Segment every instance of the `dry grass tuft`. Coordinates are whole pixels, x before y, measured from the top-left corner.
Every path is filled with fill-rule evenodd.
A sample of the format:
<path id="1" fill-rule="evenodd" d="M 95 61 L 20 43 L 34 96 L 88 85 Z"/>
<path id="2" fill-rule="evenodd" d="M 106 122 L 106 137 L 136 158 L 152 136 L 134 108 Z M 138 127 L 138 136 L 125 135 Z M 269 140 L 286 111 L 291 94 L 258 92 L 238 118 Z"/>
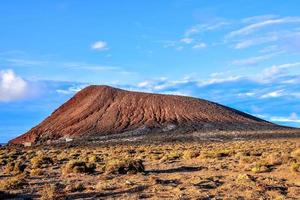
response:
<path id="1" fill-rule="evenodd" d="M 62 172 L 63 174 L 74 173 L 86 173 L 90 174 L 95 172 L 96 166 L 95 164 L 87 163 L 83 161 L 77 160 L 71 160 L 62 168 Z"/>
<path id="2" fill-rule="evenodd" d="M 5 170 L 5 172 L 8 173 L 16 175 L 19 174 L 23 173 L 27 167 L 27 166 L 24 162 L 20 161 L 11 161 L 6 165 Z"/>
<path id="3" fill-rule="evenodd" d="M 66 199 L 65 194 L 63 191 L 63 186 L 59 184 L 48 184 L 47 186 L 46 184 L 40 192 L 41 197 L 39 198 L 42 200 L 61 200 Z"/>
<path id="4" fill-rule="evenodd" d="M 32 166 L 32 168 L 40 168 L 47 167 L 49 165 L 53 165 L 54 163 L 52 158 L 46 156 L 40 155 L 38 155 L 34 157 L 30 160 L 30 162 Z"/>
<path id="5" fill-rule="evenodd" d="M 82 183 L 71 183 L 67 185 L 65 189 L 66 192 L 81 192 L 85 190 L 86 188 L 84 184 Z"/>
<path id="6" fill-rule="evenodd" d="M 220 159 L 222 158 L 231 156 L 234 152 L 232 150 L 228 150 L 227 149 L 223 150 L 215 150 L 203 152 L 200 156 L 200 157 L 205 159 L 208 158 L 216 158 Z"/>
<path id="7" fill-rule="evenodd" d="M 291 166 L 292 171 L 299 172 L 300 172 L 300 163 L 292 163 Z"/>
<path id="8" fill-rule="evenodd" d="M 163 156 L 161 159 L 162 162 L 167 161 L 171 161 L 180 159 L 181 155 L 180 153 L 173 151 L 175 152 L 171 152 Z"/>
<path id="9" fill-rule="evenodd" d="M 42 176 L 44 173 L 44 171 L 40 169 L 36 168 L 32 169 L 30 172 L 30 176 Z"/>
<path id="10" fill-rule="evenodd" d="M 300 161 L 300 148 L 298 149 L 297 149 L 292 152 L 291 153 L 291 157 L 297 161 Z"/>
<path id="11" fill-rule="evenodd" d="M 200 152 L 199 151 L 187 150 L 183 152 L 183 157 L 182 155 L 183 159 L 189 160 L 187 159 L 190 159 L 197 158 L 200 154 Z"/>
<path id="12" fill-rule="evenodd" d="M 104 167 L 105 172 L 108 174 L 133 174 L 140 173 L 145 171 L 145 168 L 143 164 L 143 161 L 139 159 L 136 160 L 132 159 L 126 159 L 122 160 L 110 160 L 109 163 L 108 161 Z"/>
<path id="13" fill-rule="evenodd" d="M 0 189 L 8 190 L 13 189 L 19 189 L 19 188 L 28 184 L 26 180 L 24 175 L 17 175 L 19 176 L 15 176 L 7 179 L 1 180 L 0 181 Z"/>

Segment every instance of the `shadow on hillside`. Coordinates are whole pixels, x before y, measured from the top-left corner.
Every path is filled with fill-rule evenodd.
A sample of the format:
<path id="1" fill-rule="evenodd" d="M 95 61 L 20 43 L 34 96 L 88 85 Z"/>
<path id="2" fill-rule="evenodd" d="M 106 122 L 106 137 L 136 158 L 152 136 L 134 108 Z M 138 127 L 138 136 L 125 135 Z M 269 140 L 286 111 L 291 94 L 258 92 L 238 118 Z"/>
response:
<path id="1" fill-rule="evenodd" d="M 12 193 L 8 192 L 0 191 L 0 199 L 12 199 L 10 200 L 14 199 L 29 200 L 34 199 L 32 198 L 36 198 L 39 196 L 35 195 L 26 194 L 16 193 Z"/>
<path id="2" fill-rule="evenodd" d="M 185 166 L 181 166 L 181 167 L 169 169 L 152 170 L 146 171 L 148 173 L 155 173 L 159 174 L 168 173 L 173 173 L 188 172 L 194 172 L 199 171 L 203 169 L 203 167 L 195 167 Z"/>
<path id="3" fill-rule="evenodd" d="M 103 192 L 96 192 L 84 193 L 72 194 L 67 196 L 67 199 L 78 199 L 91 198 L 96 199 L 100 198 L 113 197 L 117 197 L 118 195 L 127 194 L 131 194 L 141 192 L 148 188 L 150 186 L 144 186 L 140 185 L 142 186 L 137 186 L 133 188 L 127 190 L 115 192 L 109 192 L 111 191 Z"/>

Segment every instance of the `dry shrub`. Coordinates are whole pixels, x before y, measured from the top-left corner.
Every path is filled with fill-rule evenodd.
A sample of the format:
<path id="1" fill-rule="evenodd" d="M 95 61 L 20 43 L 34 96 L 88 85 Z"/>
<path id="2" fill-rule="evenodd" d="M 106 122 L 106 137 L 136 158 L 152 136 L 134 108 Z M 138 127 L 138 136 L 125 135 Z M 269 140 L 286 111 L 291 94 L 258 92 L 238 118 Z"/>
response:
<path id="1" fill-rule="evenodd" d="M 84 184 L 82 183 L 71 183 L 67 185 L 65 189 L 66 192 L 81 192 L 85 190 L 86 188 Z"/>
<path id="2" fill-rule="evenodd" d="M 205 158 L 220 158 L 218 159 L 230 156 L 233 154 L 233 151 L 229 150 L 215 150 L 211 151 L 203 152 L 200 157 Z"/>
<path id="3" fill-rule="evenodd" d="M 20 174 L 24 172 L 27 166 L 24 162 L 18 161 L 12 161 L 10 162 L 6 165 L 5 170 L 6 173 L 10 173 L 15 175 Z"/>
<path id="4" fill-rule="evenodd" d="M 201 154 L 200 153 L 199 151 L 187 150 L 185 151 L 184 151 L 183 155 L 183 159 L 192 159 L 197 157 Z"/>
<path id="5" fill-rule="evenodd" d="M 49 165 L 53 165 L 54 163 L 52 158 L 46 156 L 40 155 L 38 155 L 34 157 L 30 160 L 30 162 L 32 166 L 32 168 L 38 168 L 47 167 Z"/>
<path id="6" fill-rule="evenodd" d="M 40 176 L 44 174 L 44 171 L 40 169 L 35 168 L 30 171 L 30 176 Z"/>
<path id="7" fill-rule="evenodd" d="M 271 171 L 270 168 L 266 167 L 268 166 L 258 164 L 254 166 L 251 168 L 251 171 L 254 173 L 259 173 L 270 172 Z"/>
<path id="8" fill-rule="evenodd" d="M 180 153 L 176 152 L 171 152 L 167 154 L 162 157 L 161 161 L 171 161 L 180 159 L 181 155 Z"/>
<path id="9" fill-rule="evenodd" d="M 36 156 L 36 152 L 31 150 L 30 150 L 26 152 L 25 158 L 26 160 L 30 160 L 34 157 Z"/>
<path id="10" fill-rule="evenodd" d="M 297 149 L 292 152 L 291 151 L 291 156 L 294 160 L 299 161 L 300 161 L 300 148 L 298 149 Z"/>
<path id="11" fill-rule="evenodd" d="M 265 158 L 265 162 L 269 165 L 280 165 L 285 161 L 287 160 L 287 157 L 279 153 L 273 153 L 269 155 Z"/>
<path id="12" fill-rule="evenodd" d="M 108 161 L 104 167 L 105 172 L 109 174 L 133 174 L 140 173 L 145 171 L 145 168 L 143 164 L 143 161 L 139 159 L 126 159 L 122 160 L 110 160 L 109 163 Z"/>
<path id="13" fill-rule="evenodd" d="M 103 161 L 103 159 L 97 155 L 90 155 L 92 156 L 88 157 L 88 162 L 91 163 L 97 163 Z"/>
<path id="14" fill-rule="evenodd" d="M 291 171 L 300 172 L 300 163 L 297 163 L 295 162 L 291 164 L 291 168 L 293 170 Z"/>
<path id="15" fill-rule="evenodd" d="M 71 160 L 62 168 L 62 172 L 63 174 L 74 173 L 86 173 L 90 174 L 95 172 L 96 166 L 95 164 L 87 163 L 83 161 L 77 160 Z"/>
<path id="16" fill-rule="evenodd" d="M 26 180 L 25 181 L 25 176 L 23 175 L 19 175 L 17 176 L 11 177 L 7 179 L 1 180 L 0 181 L 0 189 L 8 190 L 11 189 L 18 189 L 23 186 L 26 186 L 28 184 Z"/>
<path id="17" fill-rule="evenodd" d="M 63 191 L 63 185 L 57 184 L 48 184 L 47 186 L 46 184 L 40 192 L 41 197 L 39 198 L 42 200 L 61 200 L 66 199 L 65 194 Z"/>

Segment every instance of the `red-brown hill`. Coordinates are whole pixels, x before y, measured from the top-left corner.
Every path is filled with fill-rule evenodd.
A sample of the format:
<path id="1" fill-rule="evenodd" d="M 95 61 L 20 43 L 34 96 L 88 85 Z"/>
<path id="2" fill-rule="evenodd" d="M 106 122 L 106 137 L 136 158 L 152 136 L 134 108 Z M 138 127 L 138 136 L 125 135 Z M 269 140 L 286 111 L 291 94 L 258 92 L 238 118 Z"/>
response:
<path id="1" fill-rule="evenodd" d="M 256 130 L 277 127 L 276 125 L 236 110 L 206 100 L 182 96 L 145 93 L 128 91 L 107 86 L 90 86 L 82 90 L 56 110 L 40 124 L 24 134 L 11 141 L 10 144 L 18 144 L 26 142 L 40 142 L 51 141 L 64 138 L 77 138 L 91 136 L 97 136 L 111 134 L 122 133 L 130 131 L 147 129 L 166 130 L 181 128 L 181 130 Z"/>

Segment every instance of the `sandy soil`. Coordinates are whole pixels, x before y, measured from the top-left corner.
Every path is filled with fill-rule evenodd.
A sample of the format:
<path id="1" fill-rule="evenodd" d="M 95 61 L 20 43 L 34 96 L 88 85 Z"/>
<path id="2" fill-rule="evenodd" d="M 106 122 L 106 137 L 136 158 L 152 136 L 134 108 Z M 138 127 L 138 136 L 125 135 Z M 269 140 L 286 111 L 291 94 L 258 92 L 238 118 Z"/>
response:
<path id="1" fill-rule="evenodd" d="M 0 153 L 0 163 L 1 167 L 0 176 L 0 199 L 15 197 L 33 199 L 299 199 L 300 195 L 300 139 L 291 139 L 284 139 L 214 142 L 178 142 L 174 143 L 126 145 L 113 145 L 89 147 L 76 147 L 18 148 L 1 148 Z M 109 171 L 109 166 L 123 160 L 139 160 L 143 161 L 145 172 L 137 173 L 120 174 Z M 70 163 L 79 161 L 88 165 L 86 170 L 73 170 L 66 167 Z M 93 170 L 87 170 L 89 166 L 94 166 Z"/>

